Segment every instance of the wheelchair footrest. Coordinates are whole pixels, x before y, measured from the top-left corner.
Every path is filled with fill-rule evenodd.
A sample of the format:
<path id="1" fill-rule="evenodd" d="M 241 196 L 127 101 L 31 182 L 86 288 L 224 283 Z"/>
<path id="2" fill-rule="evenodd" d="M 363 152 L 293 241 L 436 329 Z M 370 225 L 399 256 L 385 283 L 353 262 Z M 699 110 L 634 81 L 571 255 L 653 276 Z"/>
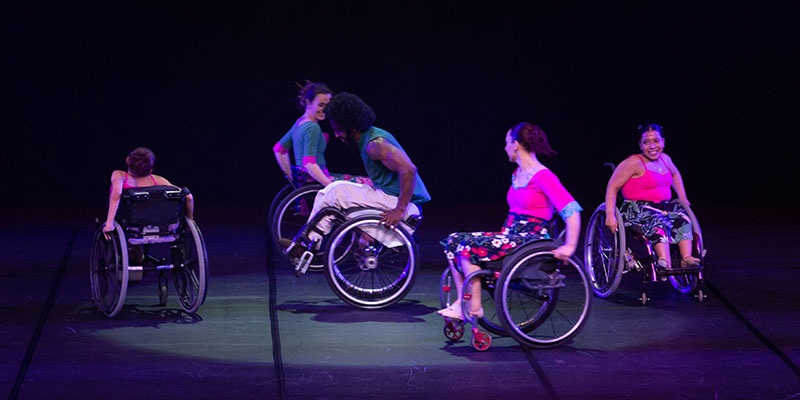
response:
<path id="1" fill-rule="evenodd" d="M 655 268 L 657 274 L 665 276 L 678 275 L 683 275 L 688 274 L 697 273 L 703 270 L 703 266 L 695 266 L 693 267 L 684 267 L 667 269 L 661 268 Z"/>

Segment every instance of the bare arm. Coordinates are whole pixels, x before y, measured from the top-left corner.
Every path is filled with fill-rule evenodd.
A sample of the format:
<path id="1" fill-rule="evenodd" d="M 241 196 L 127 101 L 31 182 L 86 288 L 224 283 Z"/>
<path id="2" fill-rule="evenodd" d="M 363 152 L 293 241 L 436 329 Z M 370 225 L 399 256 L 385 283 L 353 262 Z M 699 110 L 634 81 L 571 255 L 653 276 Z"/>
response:
<path id="1" fill-rule="evenodd" d="M 324 186 L 328 185 L 333 181 L 326 176 L 318 164 L 314 163 L 308 163 L 304 165 L 304 166 L 309 175 L 318 182 Z"/>
<path id="2" fill-rule="evenodd" d="M 400 182 L 400 188 L 396 208 L 382 213 L 383 219 L 383 223 L 394 227 L 402 218 L 406 208 L 411 200 L 415 186 L 415 181 L 417 168 L 403 151 L 381 138 L 378 138 L 368 143 L 366 149 L 366 153 L 371 159 L 382 162 L 384 166 L 398 174 Z"/>
<path id="3" fill-rule="evenodd" d="M 575 212 L 565 220 L 566 226 L 566 232 L 565 243 L 554 251 L 556 258 L 563 260 L 570 258 L 574 253 L 578 245 L 581 221 L 579 212 Z"/>
<path id="4" fill-rule="evenodd" d="M 291 163 L 290 158 L 288 153 L 274 152 L 275 157 L 278 164 L 284 175 L 290 178 L 292 177 L 291 167 Z"/>
<path id="5" fill-rule="evenodd" d="M 616 205 L 617 194 L 627 181 L 637 173 L 641 167 L 635 158 L 631 157 L 620 163 L 615 169 L 607 185 L 605 197 L 606 226 L 613 231 L 618 230 L 618 224 L 614 212 Z"/>
<path id="6" fill-rule="evenodd" d="M 666 163 L 672 174 L 673 180 L 672 186 L 676 193 L 679 199 L 683 201 L 688 205 L 690 204 L 687 198 L 685 187 L 681 175 L 679 171 L 668 155 L 662 153 L 662 157 Z"/>
<path id="7" fill-rule="evenodd" d="M 107 239 L 110 239 L 108 232 L 114 231 L 114 219 L 119 206 L 123 186 L 125 177 L 120 171 L 114 171 L 111 176 L 111 191 L 109 197 L 109 202 L 107 214 L 107 218 L 103 227 L 103 231 Z"/>

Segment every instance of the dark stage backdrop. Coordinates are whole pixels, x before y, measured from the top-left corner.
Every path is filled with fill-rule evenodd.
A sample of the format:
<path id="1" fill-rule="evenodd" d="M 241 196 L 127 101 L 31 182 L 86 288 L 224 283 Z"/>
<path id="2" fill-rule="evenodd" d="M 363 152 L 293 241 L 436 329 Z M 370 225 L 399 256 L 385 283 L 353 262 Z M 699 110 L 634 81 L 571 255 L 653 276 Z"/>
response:
<path id="1" fill-rule="evenodd" d="M 685 4 L 666 2 L 579 6 L 564 1 L 555 6 L 498 4 L 483 8 L 465 8 L 462 1 L 357 4 L 353 2 L 262 2 L 258 5 L 116 2 L 17 6 L 4 15 L 9 50 L 2 69 L 3 205 L 104 205 L 110 171 L 121 167 L 124 156 L 136 146 L 150 146 L 157 154 L 156 172 L 192 189 L 199 205 L 266 205 L 283 183 L 270 148 L 301 112 L 294 104 L 295 82 L 305 79 L 324 81 L 335 90 L 358 93 L 378 113 L 377 125 L 395 134 L 419 169 L 437 205 L 482 204 L 503 206 L 512 168 L 502 151 L 506 128 L 523 119 L 543 126 L 559 156 L 545 160 L 587 210 L 601 202 L 609 171 L 601 165 L 638 151 L 633 130 L 640 121 L 655 121 L 666 127 L 666 150 L 682 170 L 689 194 L 694 203 L 743 205 L 787 200 L 787 174 L 796 170 L 795 94 L 798 90 L 796 10 L 761 3 Z M 356 152 L 331 142 L 327 157 L 333 172 L 362 172 Z"/>

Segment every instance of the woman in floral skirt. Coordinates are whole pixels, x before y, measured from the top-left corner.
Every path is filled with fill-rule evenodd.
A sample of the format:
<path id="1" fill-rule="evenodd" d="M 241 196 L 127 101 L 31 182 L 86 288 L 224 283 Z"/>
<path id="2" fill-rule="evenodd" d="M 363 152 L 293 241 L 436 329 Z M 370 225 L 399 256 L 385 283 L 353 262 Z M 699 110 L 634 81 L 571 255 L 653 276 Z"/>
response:
<path id="1" fill-rule="evenodd" d="M 463 319 L 461 300 L 464 276 L 480 269 L 479 264 L 501 258 L 520 246 L 531 241 L 550 237 L 547 227 L 556 210 L 566 224 L 566 242 L 554 251 L 556 258 L 565 260 L 572 256 L 576 250 L 580 232 L 580 213 L 582 209 L 551 171 L 538 160 L 537 155 L 552 156 L 556 154 L 549 145 L 546 135 L 537 125 L 523 122 L 514 126 L 506 134 L 504 147 L 510 161 L 517 164 L 507 196 L 509 214 L 500 232 L 459 232 L 450 234 L 442 243 L 458 292 L 458 299 L 448 307 L 437 312 L 445 318 Z M 472 295 L 468 315 L 482 317 L 480 281 L 476 278 L 471 284 Z"/>

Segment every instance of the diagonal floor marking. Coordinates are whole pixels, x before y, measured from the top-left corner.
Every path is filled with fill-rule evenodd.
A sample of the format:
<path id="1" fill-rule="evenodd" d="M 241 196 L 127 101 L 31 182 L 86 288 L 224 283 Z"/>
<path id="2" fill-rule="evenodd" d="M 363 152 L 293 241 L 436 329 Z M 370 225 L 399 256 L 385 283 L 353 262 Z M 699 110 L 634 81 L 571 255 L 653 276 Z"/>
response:
<path id="1" fill-rule="evenodd" d="M 555 390 L 541 366 L 535 358 L 532 350 L 524 346 L 521 346 L 529 362 L 533 369 L 543 386 L 548 395 L 549 399 L 554 400 L 558 400 L 559 398 Z"/>
<path id="2" fill-rule="evenodd" d="M 37 345 L 54 303 L 59 286 L 78 235 L 79 229 L 76 228 L 73 232 L 60 263 L 44 307 L 40 315 L 19 370 L 11 392 L 9 396 L 9 400 L 13 400 L 17 399 L 23 384 Z"/>
<path id="3" fill-rule="evenodd" d="M 269 314 L 274 366 L 277 383 L 278 399 L 286 399 L 285 386 L 284 364 L 283 366 L 277 308 L 277 286 L 274 261 L 274 251 L 272 235 L 268 226 L 266 232 L 266 262 L 269 284 Z"/>
<path id="4" fill-rule="evenodd" d="M 781 359 L 794 373 L 800 377 L 800 368 L 781 350 L 764 335 L 748 320 L 739 312 L 736 308 L 711 282 L 706 279 L 705 281 L 706 285 L 715 296 L 720 299 L 723 304 L 737 319 L 767 347 Z"/>

